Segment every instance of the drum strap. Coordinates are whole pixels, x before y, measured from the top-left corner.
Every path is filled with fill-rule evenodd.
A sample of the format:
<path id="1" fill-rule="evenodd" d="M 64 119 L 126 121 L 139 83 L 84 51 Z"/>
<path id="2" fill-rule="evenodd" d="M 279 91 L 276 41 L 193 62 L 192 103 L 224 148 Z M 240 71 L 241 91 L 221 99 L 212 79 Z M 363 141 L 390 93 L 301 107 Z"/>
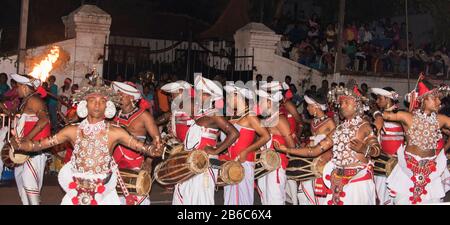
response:
<path id="1" fill-rule="evenodd" d="M 125 183 L 122 178 L 119 170 L 117 166 L 117 165 L 114 160 L 111 163 L 113 167 L 116 167 L 115 172 L 117 175 L 118 182 L 122 190 L 124 196 L 126 200 L 126 204 L 129 205 L 135 205 L 137 201 L 138 200 L 136 196 L 132 195 L 128 192 L 128 190 L 125 185 Z"/>

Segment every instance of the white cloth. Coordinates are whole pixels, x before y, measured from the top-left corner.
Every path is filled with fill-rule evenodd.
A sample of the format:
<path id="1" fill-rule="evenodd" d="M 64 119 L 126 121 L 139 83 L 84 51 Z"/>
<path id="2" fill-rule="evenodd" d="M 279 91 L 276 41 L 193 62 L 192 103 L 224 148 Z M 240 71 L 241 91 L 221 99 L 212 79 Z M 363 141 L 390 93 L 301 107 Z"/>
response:
<path id="1" fill-rule="evenodd" d="M 40 154 L 29 158 L 24 164 L 17 166 L 14 170 L 15 178 L 18 189 L 19 195 L 24 205 L 36 205 L 40 204 L 40 191 L 42 187 L 43 178 L 46 164 L 47 156 L 44 154 Z M 16 135 L 19 137 L 23 137 L 23 133 L 24 127 L 26 122 L 37 121 L 38 119 L 35 115 L 23 113 L 20 118 L 16 125 Z"/>
<path id="2" fill-rule="evenodd" d="M 386 181 L 387 177 L 382 175 L 376 175 L 375 174 L 374 179 L 376 190 L 377 197 L 380 205 L 392 205 L 393 201 L 393 199 L 391 198 L 389 190 L 388 191 Z"/>
<path id="3" fill-rule="evenodd" d="M 87 178 L 87 176 L 94 178 L 95 175 L 87 175 L 86 177 L 78 175 L 73 172 L 73 167 L 71 163 L 66 163 L 61 169 L 58 176 L 58 181 L 61 187 L 66 193 L 62 200 L 61 205 L 72 205 L 72 198 L 77 196 L 77 190 L 69 188 L 69 184 L 73 181 L 74 176 L 82 178 Z M 117 180 L 116 167 L 113 167 L 112 175 L 108 183 L 105 184 L 105 191 L 101 194 L 96 194 L 95 199 L 98 205 L 120 205 L 120 200 L 116 190 Z"/>
<path id="4" fill-rule="evenodd" d="M 134 97 L 134 100 L 138 100 L 142 97 L 141 92 L 137 87 L 137 84 L 136 87 L 133 87 L 133 86 L 122 82 L 114 81 L 113 81 L 111 86 L 115 92 L 121 92 Z"/>
<path id="5" fill-rule="evenodd" d="M 286 201 L 292 204 L 293 205 L 298 205 L 298 200 L 297 193 L 298 188 L 297 181 L 288 179 L 286 183 Z"/>
<path id="6" fill-rule="evenodd" d="M 218 170 L 210 168 L 207 171 L 201 174 L 198 174 L 184 182 L 176 184 L 175 186 L 172 204 L 175 205 L 214 205 L 215 201 L 214 200 L 215 184 L 217 180 Z"/>
<path id="7" fill-rule="evenodd" d="M 6 140 L 7 133 L 9 129 L 8 127 L 4 127 L 0 129 L 0 152 L 2 151 L 5 144 Z M 4 163 L 3 165 L 3 160 L 0 160 L 0 180 L 2 177 L 3 173 L 3 169 Z"/>
<path id="8" fill-rule="evenodd" d="M 344 205 L 376 205 L 376 196 L 375 185 L 373 179 L 364 180 L 355 182 L 351 182 L 357 179 L 364 177 L 369 172 L 367 167 L 360 170 L 356 175 L 352 177 L 348 184 L 343 187 L 343 192 L 345 192 L 345 196 L 340 198 Z M 331 161 L 325 165 L 323 176 L 324 182 L 329 189 L 331 186 L 330 180 L 326 179 L 327 175 L 331 176 L 332 169 L 329 167 L 334 168 L 334 163 Z M 324 203 L 327 204 L 329 200 L 331 200 L 332 196 L 331 194 L 328 194 Z"/>
<path id="9" fill-rule="evenodd" d="M 314 191 L 315 187 L 315 178 L 300 182 L 298 186 L 298 197 L 299 205 L 326 205 L 326 198 L 324 197 L 320 197 L 316 196 Z"/>
<path id="10" fill-rule="evenodd" d="M 282 168 L 273 171 L 264 176 L 257 180 L 257 185 L 258 191 L 260 195 L 262 205 L 284 205 L 286 196 L 285 192 L 286 186 L 286 171 Z"/>
<path id="11" fill-rule="evenodd" d="M 254 205 L 254 169 L 255 163 L 247 161 L 242 164 L 245 173 L 244 178 L 239 184 L 232 185 L 228 185 L 224 187 L 224 205 Z"/>
<path id="12" fill-rule="evenodd" d="M 387 185 L 394 198 L 394 204 L 411 204 L 409 198 L 412 194 L 409 189 L 414 186 L 414 184 L 411 179 L 413 173 L 406 165 L 405 154 L 410 154 L 417 160 L 423 160 L 428 158 L 422 158 L 405 152 L 405 146 L 401 146 L 397 152 L 398 156 L 398 162 L 390 175 L 387 179 Z M 435 159 L 436 163 L 436 170 L 429 175 L 430 183 L 427 184 L 425 188 L 427 194 L 420 195 L 422 200 L 420 204 L 434 203 L 441 202 L 449 188 L 450 174 L 447 168 L 447 158 L 444 151 L 441 151 Z"/>
<path id="13" fill-rule="evenodd" d="M 17 166 L 14 170 L 15 178 L 18 189 L 19 195 L 22 201 L 23 205 L 36 205 L 40 204 L 40 191 L 42 187 L 44 172 L 46 164 L 47 158 L 46 154 L 40 154 L 29 158 L 24 164 Z"/>

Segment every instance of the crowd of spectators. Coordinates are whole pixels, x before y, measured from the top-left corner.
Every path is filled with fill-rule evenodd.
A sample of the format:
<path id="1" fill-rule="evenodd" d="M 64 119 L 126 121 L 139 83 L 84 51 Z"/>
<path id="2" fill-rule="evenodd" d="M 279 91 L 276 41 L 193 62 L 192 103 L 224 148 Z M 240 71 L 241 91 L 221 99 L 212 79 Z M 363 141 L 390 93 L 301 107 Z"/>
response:
<path id="1" fill-rule="evenodd" d="M 448 75 L 450 66 L 449 53 L 445 45 L 439 45 L 431 42 L 424 44 L 414 43 L 413 33 L 409 32 L 409 52 L 407 51 L 406 30 L 406 23 L 390 22 L 392 21 L 388 18 L 368 23 L 361 23 L 354 21 L 345 25 L 343 32 L 343 39 L 344 45 L 342 50 L 343 58 L 341 67 L 348 71 L 359 71 L 381 73 L 407 73 L 407 56 L 409 56 L 411 73 L 416 73 L 423 72 L 427 75 L 430 74 L 438 77 Z M 337 24 L 333 23 L 325 24 L 321 23 L 317 14 L 312 14 L 311 17 L 305 20 L 281 24 L 275 29 L 282 34 L 282 38 L 277 47 L 277 54 L 281 55 L 299 63 L 323 71 L 332 71 L 334 68 L 336 48 L 338 33 Z"/>

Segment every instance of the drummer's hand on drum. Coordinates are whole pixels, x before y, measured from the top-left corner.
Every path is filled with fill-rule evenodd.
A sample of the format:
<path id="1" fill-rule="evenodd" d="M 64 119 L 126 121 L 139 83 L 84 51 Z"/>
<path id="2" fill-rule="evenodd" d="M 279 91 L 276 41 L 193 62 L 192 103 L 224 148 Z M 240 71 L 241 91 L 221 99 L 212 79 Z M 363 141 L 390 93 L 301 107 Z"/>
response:
<path id="1" fill-rule="evenodd" d="M 205 146 L 203 150 L 208 154 L 213 155 L 217 155 L 216 152 L 216 147 L 215 147 L 208 145 L 206 146 Z"/>
<path id="2" fill-rule="evenodd" d="M 361 140 L 357 139 L 352 139 L 350 142 L 349 146 L 350 148 L 351 149 L 356 152 L 364 154 L 365 149 L 365 145 L 364 144 Z"/>
<path id="3" fill-rule="evenodd" d="M 274 147 L 276 150 L 288 153 L 288 148 L 284 145 L 279 144 L 281 143 L 274 141 L 276 142 L 273 142 Z"/>
<path id="4" fill-rule="evenodd" d="M 12 148 L 15 148 L 13 149 L 18 150 L 20 145 L 19 144 L 20 142 L 21 141 L 16 138 L 11 138 L 9 141 Z"/>

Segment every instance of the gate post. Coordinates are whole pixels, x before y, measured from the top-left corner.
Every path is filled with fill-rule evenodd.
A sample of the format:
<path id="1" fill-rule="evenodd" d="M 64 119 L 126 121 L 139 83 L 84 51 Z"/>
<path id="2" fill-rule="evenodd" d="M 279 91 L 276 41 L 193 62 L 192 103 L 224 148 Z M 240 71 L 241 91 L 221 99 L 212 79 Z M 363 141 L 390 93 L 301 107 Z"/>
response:
<path id="1" fill-rule="evenodd" d="M 62 17 L 66 32 L 66 38 L 75 38 L 74 65 L 74 72 L 73 77 L 74 83 L 79 83 L 84 77 L 86 73 L 90 72 L 95 67 L 99 74 L 103 74 L 103 58 L 105 58 L 105 44 L 108 43 L 112 19 L 110 15 L 95 5 L 83 5 L 66 16 Z"/>

